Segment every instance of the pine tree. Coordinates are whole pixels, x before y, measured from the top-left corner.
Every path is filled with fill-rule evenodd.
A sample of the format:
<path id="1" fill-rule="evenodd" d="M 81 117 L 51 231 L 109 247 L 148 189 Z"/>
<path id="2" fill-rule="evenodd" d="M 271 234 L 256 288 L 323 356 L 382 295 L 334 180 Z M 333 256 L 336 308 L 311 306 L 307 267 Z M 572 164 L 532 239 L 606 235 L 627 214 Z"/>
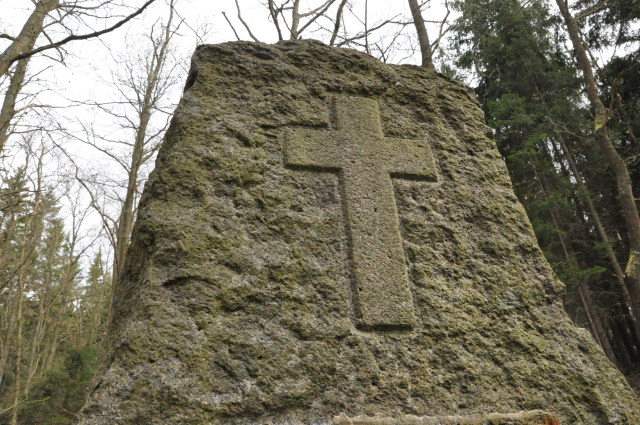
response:
<path id="1" fill-rule="evenodd" d="M 458 66 L 473 71 L 477 81 L 477 93 L 489 123 L 494 129 L 497 144 L 507 163 L 516 193 L 526 209 L 544 253 L 556 272 L 567 285 L 567 307 L 575 320 L 589 329 L 610 359 L 621 365 L 628 365 L 636 354 L 637 337 L 633 319 L 627 312 L 631 300 L 627 292 L 619 259 L 619 246 L 614 246 L 610 218 L 617 203 L 602 204 L 596 201 L 615 190 L 615 183 L 610 172 L 595 178 L 594 172 L 602 169 L 603 159 L 588 133 L 589 111 L 580 102 L 582 84 L 572 65 L 572 52 L 567 52 L 559 19 L 552 14 L 546 1 L 493 0 L 461 1 L 454 3 L 462 15 L 457 23 L 454 44 L 459 55 Z M 616 334 L 631 335 L 632 344 L 625 344 Z"/>

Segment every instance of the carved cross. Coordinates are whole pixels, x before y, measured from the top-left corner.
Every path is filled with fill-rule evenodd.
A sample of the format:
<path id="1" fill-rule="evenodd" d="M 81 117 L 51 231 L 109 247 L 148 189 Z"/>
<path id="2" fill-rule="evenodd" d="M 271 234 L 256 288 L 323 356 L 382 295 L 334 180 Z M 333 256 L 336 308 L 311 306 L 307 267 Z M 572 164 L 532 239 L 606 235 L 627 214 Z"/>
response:
<path id="1" fill-rule="evenodd" d="M 301 128 L 288 130 L 285 136 L 284 160 L 286 166 L 338 173 L 347 230 L 356 324 L 360 329 L 406 329 L 415 326 L 416 320 L 406 267 L 404 253 L 391 177 L 432 181 L 437 181 L 437 172 L 431 149 L 426 141 L 384 137 L 380 121 L 377 101 L 367 98 L 341 96 L 334 100 L 335 131 L 323 131 Z"/>

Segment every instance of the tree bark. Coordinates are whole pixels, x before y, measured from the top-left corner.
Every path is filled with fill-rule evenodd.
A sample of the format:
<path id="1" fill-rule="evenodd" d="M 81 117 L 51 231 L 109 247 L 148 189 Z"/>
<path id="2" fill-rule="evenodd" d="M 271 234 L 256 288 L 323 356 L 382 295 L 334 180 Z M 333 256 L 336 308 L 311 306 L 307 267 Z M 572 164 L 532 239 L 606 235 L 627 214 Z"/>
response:
<path id="1" fill-rule="evenodd" d="M 590 289 L 584 281 L 577 282 L 578 293 L 591 329 L 592 335 L 602 348 L 606 355 L 612 363 L 616 364 L 616 356 L 607 335 L 605 326 L 602 319 L 598 313 L 590 293 Z M 579 263 L 573 250 L 569 243 L 565 240 L 562 232 L 557 232 L 565 257 L 574 267 L 579 268 Z M 549 200 L 548 192 L 544 181 L 540 176 L 535 167 L 533 165 L 534 174 L 543 196 Z M 553 224 L 557 229 L 561 229 L 557 214 L 552 206 L 550 212 Z"/>
<path id="2" fill-rule="evenodd" d="M 294 0 L 292 8 L 292 13 L 290 33 L 290 40 L 297 40 L 299 36 L 298 29 L 300 21 L 300 15 L 299 10 L 300 0 Z"/>
<path id="3" fill-rule="evenodd" d="M 11 121 L 15 115 L 15 107 L 17 99 L 23 85 L 29 59 L 24 59 L 19 61 L 13 74 L 11 77 L 10 83 L 4 98 L 2 106 L 0 110 L 0 155 L 1 155 L 8 139 L 10 134 L 9 130 Z"/>
<path id="4" fill-rule="evenodd" d="M 2 106 L 0 110 L 0 156 L 10 135 L 9 130 L 11 121 L 15 115 L 15 107 L 18 96 L 23 86 L 30 57 L 19 61 L 12 76 L 10 78 L 10 83 L 4 98 Z M 37 13 L 37 16 L 32 19 L 41 18 L 41 21 L 31 22 L 27 21 L 25 25 L 36 25 L 32 30 L 33 34 L 29 37 L 25 36 L 25 39 L 20 47 L 25 51 L 32 50 L 34 46 L 38 36 L 42 31 L 42 25 L 44 18 L 48 12 L 42 1 L 37 5 L 32 17 Z M 58 0 L 52 1 L 48 0 L 49 7 L 57 7 Z"/>
<path id="5" fill-rule="evenodd" d="M 418 0 L 408 0 L 413 19 L 414 24 L 416 28 L 422 59 L 422 64 L 421 66 L 427 69 L 433 70 L 434 68 L 432 56 L 433 54 L 427 31 Z"/>
<path id="6" fill-rule="evenodd" d="M 336 15 L 334 30 L 333 30 L 329 45 L 334 46 L 340 27 L 340 23 L 342 19 L 343 11 L 344 8 L 347 2 L 347 0 L 341 0 L 341 2 L 339 5 Z"/>
<path id="7" fill-rule="evenodd" d="M 19 34 L 0 56 L 0 76 L 7 73 L 15 57 L 32 49 L 36 40 L 43 30 L 43 26 L 44 20 L 47 14 L 59 7 L 59 0 L 39 0 L 36 7 L 25 23 Z"/>
<path id="8" fill-rule="evenodd" d="M 637 326 L 640 319 L 640 269 L 638 262 L 640 258 L 640 219 L 634 197 L 631 180 L 628 169 L 624 161 L 615 148 L 608 135 L 607 128 L 608 112 L 599 95 L 591 64 L 585 47 L 581 39 L 577 22 L 571 14 L 566 0 L 555 0 L 558 6 L 565 22 L 574 50 L 576 58 L 582 70 L 588 99 L 595 113 L 594 131 L 596 140 L 615 176 L 618 189 L 618 193 L 630 245 L 629 261 L 626 270 L 629 277 L 626 281 L 627 287 L 631 302 L 631 306 Z"/>

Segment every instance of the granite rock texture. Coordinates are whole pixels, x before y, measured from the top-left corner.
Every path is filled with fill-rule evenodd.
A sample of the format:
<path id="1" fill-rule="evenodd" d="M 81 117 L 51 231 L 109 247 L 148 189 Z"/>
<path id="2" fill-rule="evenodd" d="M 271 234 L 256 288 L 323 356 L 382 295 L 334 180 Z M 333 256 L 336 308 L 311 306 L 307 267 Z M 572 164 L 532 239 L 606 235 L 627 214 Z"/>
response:
<path id="1" fill-rule="evenodd" d="M 530 412 L 521 412 L 509 414 L 497 414 L 458 416 L 420 417 L 413 415 L 390 417 L 377 417 L 358 416 L 352 419 L 343 413 L 341 415 L 334 417 L 333 425 L 559 425 L 558 420 L 554 417 L 542 411 L 532 411 Z"/>
<path id="2" fill-rule="evenodd" d="M 563 288 L 540 252 L 524 211 L 512 191 L 509 177 L 471 90 L 443 76 L 417 67 L 385 65 L 365 54 L 308 41 L 266 44 L 240 42 L 201 46 L 195 52 L 185 91 L 142 197 L 124 274 L 118 285 L 115 317 L 99 378 L 80 417 L 80 425 L 129 424 L 254 424 L 329 425 L 338 416 L 387 418 L 455 416 L 480 417 L 489 413 L 543 410 L 557 417 L 561 424 L 640 424 L 640 414 L 632 391 L 586 331 L 573 326 L 561 306 Z M 396 162 L 414 173 L 376 164 L 395 153 L 391 147 L 383 156 L 366 147 L 368 137 L 384 149 L 384 142 L 404 144 L 414 153 Z M 323 135 L 340 150 L 341 130 L 354 152 L 322 148 L 320 157 L 311 152 Z M 359 195 L 352 184 L 363 186 L 362 173 L 370 173 L 371 191 Z M 368 110 L 369 124 L 360 123 L 357 108 Z M 375 275 L 391 290 L 376 291 Z M 356 158 L 354 178 L 349 177 L 349 158 Z M 375 231 L 390 239 L 388 243 L 376 243 Z M 369 251 L 376 262 L 365 268 Z M 379 250 L 394 245 L 387 257 Z M 392 223 L 381 231 L 374 223 Z"/>

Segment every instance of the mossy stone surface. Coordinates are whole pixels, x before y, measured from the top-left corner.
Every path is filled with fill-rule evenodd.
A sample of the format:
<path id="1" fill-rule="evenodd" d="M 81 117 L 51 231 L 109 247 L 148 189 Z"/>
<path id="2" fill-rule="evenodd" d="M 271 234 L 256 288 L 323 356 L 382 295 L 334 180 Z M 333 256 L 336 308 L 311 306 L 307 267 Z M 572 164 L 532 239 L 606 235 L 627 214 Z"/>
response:
<path id="1" fill-rule="evenodd" d="M 99 379 L 80 417 L 80 425 L 128 424 L 254 424 L 329 425 L 341 412 L 350 417 L 482 417 L 488 413 L 543 410 L 557 417 L 562 425 L 640 424 L 640 414 L 632 391 L 586 331 L 573 326 L 561 306 L 563 288 L 540 252 L 524 211 L 513 194 L 509 177 L 471 90 L 440 75 L 417 67 L 386 65 L 362 53 L 305 41 L 270 45 L 240 42 L 198 47 L 194 55 L 188 83 L 141 201 L 125 271 L 117 289 L 116 315 Z M 438 179 L 391 178 L 391 184 L 413 313 L 411 326 L 369 329 L 358 326 L 353 267 L 339 171 L 286 166 L 284 154 L 287 133 L 299 128 L 330 132 L 336 126 L 331 104 L 340 96 L 375 100 L 384 138 L 425 141 L 433 156 Z"/>

